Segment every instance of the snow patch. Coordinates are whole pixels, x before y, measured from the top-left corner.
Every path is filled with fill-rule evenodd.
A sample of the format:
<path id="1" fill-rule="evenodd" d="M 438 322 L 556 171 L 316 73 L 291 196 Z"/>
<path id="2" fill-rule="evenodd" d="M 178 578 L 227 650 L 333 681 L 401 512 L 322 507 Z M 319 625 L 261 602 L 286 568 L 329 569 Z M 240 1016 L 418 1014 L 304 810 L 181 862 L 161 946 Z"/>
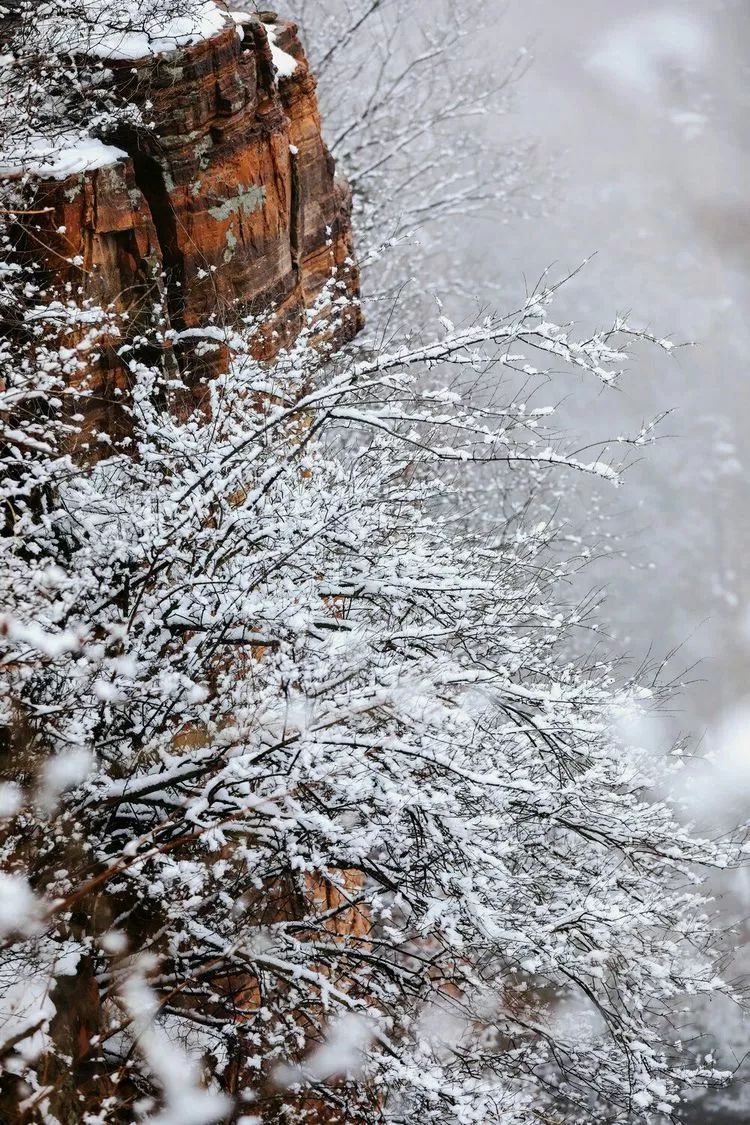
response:
<path id="1" fill-rule="evenodd" d="M 266 24 L 266 31 L 271 49 L 274 64 L 279 78 L 288 78 L 296 71 L 298 63 L 291 55 L 284 51 L 276 45 L 276 41 L 278 34 L 278 28 L 276 25 Z"/>
<path id="2" fill-rule="evenodd" d="M 56 1014 L 56 1009 L 50 997 L 50 980 L 42 974 L 34 974 L 18 980 L 5 989 L 0 997 L 0 1022 L 3 1043 L 14 1042 L 14 1052 L 28 1062 L 33 1061 L 49 1048 L 48 1030 L 49 1024 Z"/>
<path id="3" fill-rule="evenodd" d="M 15 146 L 0 151 L 0 175 L 24 173 L 41 175 L 45 177 L 62 180 L 72 175 L 108 166 L 128 157 L 123 150 L 92 137 L 65 132 L 54 138 L 33 135 L 22 140 Z"/>
<path id="4" fill-rule="evenodd" d="M 213 0 L 207 0 L 195 6 L 194 11 L 172 16 L 161 10 L 144 20 L 142 4 L 129 4 L 118 18 L 119 26 L 112 26 L 110 10 L 104 6 L 101 18 L 90 30 L 81 46 L 85 53 L 96 57 L 117 60 L 130 59 L 134 60 L 150 56 L 168 54 L 184 47 L 209 39 L 229 26 L 226 11 L 217 7 Z M 140 25 L 141 30 L 131 30 Z"/>
<path id="5" fill-rule="evenodd" d="M 296 60 L 288 53 L 279 48 L 276 42 L 279 30 L 277 25 L 264 23 L 265 28 L 275 68 L 279 78 L 290 77 L 295 71 L 298 65 Z M 237 31 L 240 38 L 244 40 L 244 25 L 254 21 L 257 17 L 250 13 L 242 11 L 229 11 L 229 15 L 234 21 L 237 26 Z"/>
<path id="6" fill-rule="evenodd" d="M 277 1069 L 275 1078 L 279 1085 L 287 1088 L 310 1081 L 325 1082 L 335 1077 L 344 1076 L 350 1079 L 355 1078 L 362 1071 L 369 1046 L 374 1037 L 374 1030 L 366 1019 L 354 1014 L 347 1014 L 331 1026 L 325 1040 L 312 1052 L 301 1066 L 283 1066 Z"/>

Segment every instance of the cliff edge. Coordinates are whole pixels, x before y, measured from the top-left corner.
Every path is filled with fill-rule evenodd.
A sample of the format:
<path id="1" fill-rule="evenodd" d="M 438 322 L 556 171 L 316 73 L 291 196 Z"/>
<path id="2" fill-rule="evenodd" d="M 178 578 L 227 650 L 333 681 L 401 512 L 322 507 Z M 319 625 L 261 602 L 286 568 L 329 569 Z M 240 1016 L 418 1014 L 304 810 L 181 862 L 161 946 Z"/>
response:
<path id="1" fill-rule="evenodd" d="M 82 155 L 80 145 L 40 163 L 34 172 L 35 216 L 28 248 L 48 271 L 53 284 L 125 314 L 134 334 L 143 315 L 152 315 L 155 297 L 163 304 L 168 348 L 193 387 L 192 398 L 200 403 L 206 379 L 222 370 L 227 355 L 219 330 L 249 318 L 258 326 L 253 345 L 257 359 L 271 359 L 308 324 L 319 325 L 318 342 L 336 348 L 360 331 L 359 278 L 353 254 L 349 189 L 336 177 L 334 161 L 324 144 L 312 75 L 293 23 L 278 21 L 273 13 L 225 12 L 218 32 L 192 45 L 139 57 L 108 58 L 106 64 L 119 95 L 142 111 L 149 128 L 122 127 L 109 145 L 92 142 L 96 149 Z M 91 424 L 112 433 L 113 390 L 124 391 L 128 375 L 113 355 L 100 358 Z"/>

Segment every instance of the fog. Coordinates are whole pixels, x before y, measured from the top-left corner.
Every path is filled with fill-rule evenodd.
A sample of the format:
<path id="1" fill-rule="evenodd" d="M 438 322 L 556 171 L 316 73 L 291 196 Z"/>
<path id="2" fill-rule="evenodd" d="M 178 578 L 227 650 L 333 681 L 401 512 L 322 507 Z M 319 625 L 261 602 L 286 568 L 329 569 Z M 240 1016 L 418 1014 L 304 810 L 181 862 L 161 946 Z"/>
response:
<path id="1" fill-rule="evenodd" d="M 607 0 L 519 0 L 494 6 L 491 48 L 481 52 L 491 66 L 508 47 L 527 46 L 531 62 L 518 88 L 513 114 L 489 127 L 486 143 L 498 146 L 515 136 L 533 139 L 539 155 L 534 187 L 542 199 L 505 223 L 489 216 L 473 228 L 472 257 L 480 275 L 497 279 L 505 297 L 552 265 L 558 275 L 596 254 L 563 293 L 564 315 L 596 325 L 608 324 L 615 312 L 629 312 L 633 322 L 693 345 L 664 356 L 642 351 L 619 392 L 592 400 L 584 418 L 568 418 L 573 428 L 615 433 L 663 411 L 673 411 L 660 427 L 663 437 L 627 475 L 625 487 L 610 503 L 627 546 L 628 559 L 612 561 L 600 577 L 609 588 L 604 617 L 617 646 L 633 654 L 675 652 L 669 669 L 686 682 L 656 737 L 687 729 L 716 764 L 691 768 L 683 787 L 689 810 L 704 826 L 725 828 L 747 818 L 750 799 L 750 541 L 746 438 L 749 420 L 750 176 L 750 5 L 743 1 L 683 0 L 679 3 Z M 721 907 L 733 921 L 747 914 L 747 881 L 735 878 Z M 747 926 L 741 923 L 736 943 L 740 968 L 748 965 Z M 745 1111 L 711 1117 L 706 1106 L 697 1113 L 701 1121 L 746 1120 Z M 730 1036 L 740 1058 L 748 1031 L 735 1023 Z M 716 1013 L 714 1022 L 724 1031 L 727 1012 Z"/>
<path id="2" fill-rule="evenodd" d="M 610 502 L 627 537 L 628 562 L 612 564 L 605 578 L 609 592 L 606 614 L 620 645 L 637 655 L 652 646 L 658 654 L 677 648 L 672 670 L 692 667 L 675 710 L 675 722 L 700 733 L 717 728 L 750 697 L 750 584 L 745 560 L 749 546 L 745 438 L 750 411 L 748 392 L 750 220 L 746 186 L 750 181 L 749 5 L 706 0 L 658 4 L 635 0 L 626 6 L 614 0 L 521 0 L 497 6 L 492 53 L 520 44 L 529 48 L 530 65 L 519 84 L 513 113 L 488 128 L 488 146 L 519 135 L 534 140 L 539 156 L 533 189 L 543 197 L 523 214 L 501 223 L 490 216 L 473 226 L 472 256 L 482 276 L 497 278 L 503 297 L 517 292 L 550 265 L 557 276 L 591 258 L 562 294 L 564 316 L 605 326 L 617 312 L 689 346 L 665 356 L 641 351 L 618 392 L 599 398 L 585 418 L 569 418 L 572 427 L 606 435 L 668 410 L 659 441 L 627 475 L 625 488 Z"/>

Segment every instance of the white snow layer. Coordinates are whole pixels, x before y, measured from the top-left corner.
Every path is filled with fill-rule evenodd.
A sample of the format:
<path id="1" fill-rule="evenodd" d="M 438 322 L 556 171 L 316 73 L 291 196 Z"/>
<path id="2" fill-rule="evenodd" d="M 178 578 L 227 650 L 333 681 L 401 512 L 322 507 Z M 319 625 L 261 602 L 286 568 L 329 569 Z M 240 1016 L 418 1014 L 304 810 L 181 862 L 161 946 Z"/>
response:
<path id="1" fill-rule="evenodd" d="M 25 137 L 15 146 L 0 151 L 0 175 L 8 175 L 21 172 L 42 175 L 46 177 L 62 180 L 71 175 L 108 166 L 128 156 L 123 150 L 92 137 L 66 132 L 54 138 L 35 136 Z"/>
<path id="2" fill-rule="evenodd" d="M 291 55 L 276 46 L 276 37 L 278 33 L 276 26 L 266 24 L 266 30 L 273 58 L 273 62 L 279 77 L 283 78 L 290 77 L 295 71 L 297 67 L 297 62 Z"/>
<path id="3" fill-rule="evenodd" d="M 138 11 L 132 21 L 120 17 L 121 28 L 107 24 L 106 14 L 97 24 L 96 31 L 92 31 L 83 47 L 86 53 L 97 57 L 115 60 L 130 59 L 134 60 L 152 55 L 166 54 L 186 46 L 211 38 L 227 26 L 227 12 L 217 7 L 213 0 L 203 0 L 192 12 L 169 16 L 164 13 L 146 20 L 138 19 Z M 143 30 L 129 29 L 140 24 Z"/>
<path id="4" fill-rule="evenodd" d="M 272 54 L 273 63 L 279 78 L 288 78 L 295 72 L 298 64 L 294 57 L 277 46 L 276 41 L 278 30 L 277 25 L 265 23 L 265 28 Z M 236 24 L 240 38 L 244 38 L 243 25 L 252 21 L 255 17 L 250 13 L 242 11 L 229 11 L 229 14 Z"/>

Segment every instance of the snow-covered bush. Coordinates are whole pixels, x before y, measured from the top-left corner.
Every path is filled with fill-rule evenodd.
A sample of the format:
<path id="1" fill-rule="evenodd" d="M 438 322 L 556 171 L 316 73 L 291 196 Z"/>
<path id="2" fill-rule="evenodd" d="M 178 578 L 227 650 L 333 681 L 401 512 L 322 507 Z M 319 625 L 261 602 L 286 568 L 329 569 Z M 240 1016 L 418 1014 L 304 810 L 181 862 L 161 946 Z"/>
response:
<path id="1" fill-rule="evenodd" d="M 150 973 L 162 1031 L 201 1059 L 212 1084 L 269 1114 L 326 1103 L 327 1118 L 533 1121 L 547 1102 L 566 1105 L 569 1121 L 599 1111 L 607 1121 L 671 1108 L 692 1064 L 661 1023 L 677 994 L 717 987 L 696 864 L 724 864 L 731 853 L 692 841 L 662 804 L 649 801 L 651 765 L 617 739 L 617 725 L 646 689 L 615 685 L 612 670 L 595 659 L 570 660 L 566 636 L 588 623 L 565 595 L 565 562 L 549 558 L 546 526 L 478 538 L 445 513 L 461 507 L 463 466 L 553 464 L 564 474 L 616 475 L 609 461 L 585 462 L 548 436 L 549 413 L 527 409 L 512 390 L 533 351 L 612 383 L 628 331 L 577 342 L 545 317 L 550 294 L 540 293 L 514 314 L 458 330 L 446 321 L 437 340 L 322 362 L 304 342 L 269 369 L 238 352 L 228 374 L 211 385 L 211 412 L 178 422 L 168 408 L 176 384 L 123 348 L 131 380 L 128 438 L 89 459 L 68 452 L 88 409 L 72 373 L 90 360 L 98 333 L 117 330 L 109 315 L 46 299 L 9 273 L 5 289 L 20 331 L 2 352 L 6 534 L 2 546 L 4 717 L 8 750 L 4 859 L 14 878 L 5 917 L 7 975 L 31 981 L 24 1024 L 35 1037 L 28 1051 L 15 1013 L 5 1050 L 34 1107 L 55 1106 L 63 1073 L 73 1079 L 92 1122 L 106 1105 L 121 1113 L 161 1088 L 158 1070 L 126 1064 L 139 1042 L 127 996 L 132 973 Z M 345 1015 L 364 1022 L 358 1072 L 328 1083 L 307 1055 Z M 507 371 L 508 402 L 479 408 L 460 394 L 459 380 L 490 365 Z M 74 1027 L 86 1046 L 72 1072 L 63 1059 Z M 424 371 L 438 365 L 447 391 L 425 391 Z M 75 971 L 75 999 L 55 1000 Z"/>
<path id="2" fill-rule="evenodd" d="M 554 549 L 555 526 L 526 502 L 537 474 L 620 479 L 613 455 L 583 453 L 554 431 L 554 370 L 568 365 L 607 388 L 617 381 L 633 336 L 624 323 L 582 340 L 547 317 L 555 288 L 535 292 L 514 312 L 457 327 L 443 316 L 434 337 L 419 323 L 405 337 L 324 358 L 304 335 L 271 366 L 256 363 L 239 324 L 231 333 L 229 371 L 211 384 L 209 409 L 184 417 L 184 373 L 154 363 L 171 343 L 160 310 L 129 340 L 116 313 L 44 287 L 31 260 L 18 260 L 10 224 L 3 237 L 0 385 L 2 538 L 0 542 L 0 718 L 3 758 L 0 906 L 0 1115 L 14 1121 L 207 1123 L 217 1121 L 441 1122 L 646 1121 L 675 1113 L 682 1087 L 716 1078 L 713 1061 L 681 1044 L 669 1021 L 683 996 L 730 990 L 718 976 L 709 908 L 700 895 L 705 870 L 735 861 L 734 847 L 695 841 L 656 796 L 656 763 L 619 735 L 655 689 L 630 681 L 578 641 L 597 623 L 570 597 L 567 580 L 586 552 Z M 105 347 L 128 375 L 119 436 L 94 432 L 87 378 Z M 483 508 L 482 532 L 467 516 L 467 503 Z"/>

